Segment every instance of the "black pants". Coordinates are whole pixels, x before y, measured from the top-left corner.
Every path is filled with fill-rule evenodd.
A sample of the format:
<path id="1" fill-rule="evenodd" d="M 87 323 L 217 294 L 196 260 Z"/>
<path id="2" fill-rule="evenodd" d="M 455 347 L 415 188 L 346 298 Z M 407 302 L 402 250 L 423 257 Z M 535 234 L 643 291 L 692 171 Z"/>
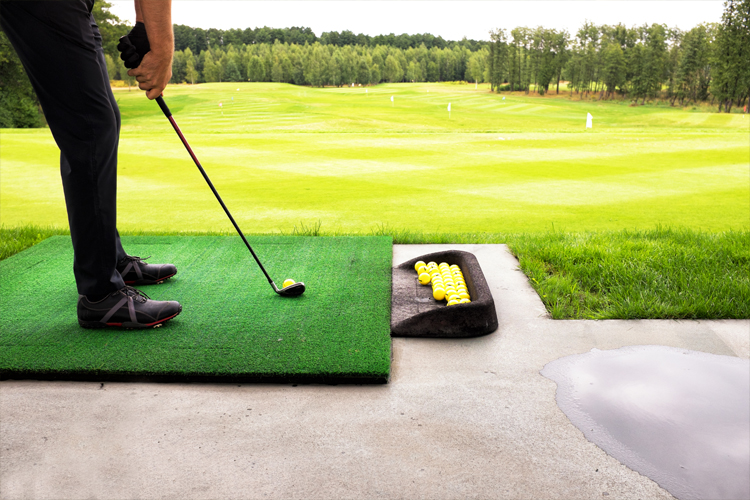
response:
<path id="1" fill-rule="evenodd" d="M 40 101 L 52 134 L 61 152 L 61 173 L 74 252 L 74 272 L 79 293 L 96 299 L 126 286 L 116 268 L 117 262 L 125 257 L 116 228 L 117 155 L 120 125 L 119 110 L 111 90 L 99 31 L 91 14 L 94 1 L 0 1 L 0 24 L 20 58 Z"/>

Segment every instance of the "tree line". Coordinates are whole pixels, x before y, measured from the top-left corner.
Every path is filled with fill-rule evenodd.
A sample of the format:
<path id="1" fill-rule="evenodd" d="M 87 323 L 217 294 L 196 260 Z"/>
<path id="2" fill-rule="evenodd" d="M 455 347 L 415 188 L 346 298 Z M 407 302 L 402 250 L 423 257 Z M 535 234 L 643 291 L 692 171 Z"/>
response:
<path id="1" fill-rule="evenodd" d="M 305 45 L 282 43 L 278 40 L 272 44 L 230 45 L 211 47 L 196 54 L 188 47 L 174 54 L 172 83 L 222 82 L 227 81 L 280 82 L 315 86 L 360 84 L 365 85 L 383 82 L 429 82 L 467 80 L 484 82 L 485 66 L 489 52 L 485 47 L 474 52 L 461 45 L 443 48 L 433 47 L 429 49 L 423 44 L 416 48 L 403 49 L 380 45 L 375 46 L 349 45 L 342 46 L 326 45 L 317 42 Z M 123 76 L 127 72 L 117 70 L 118 65 L 110 58 L 112 76 Z"/>
<path id="2" fill-rule="evenodd" d="M 175 25 L 174 83 L 237 81 L 283 82 L 316 86 L 401 82 L 470 81 L 490 83 L 492 91 L 549 92 L 552 85 L 559 94 L 561 82 L 566 82 L 570 93 L 607 99 L 619 96 L 645 103 L 647 99 L 666 99 L 673 105 L 702 101 L 718 102 L 719 110 L 729 112 L 733 106 L 743 106 L 750 98 L 750 0 L 725 0 L 721 23 L 705 23 L 686 31 L 657 24 L 636 27 L 597 25 L 587 22 L 572 36 L 568 32 L 537 27 L 493 30 L 488 43 L 471 40 L 449 41 L 429 34 L 369 36 L 348 31 L 324 33 L 319 37 L 305 27 L 216 30 Z M 16 55 L 4 33 L 0 32 L 0 127 L 35 127 L 45 123 L 38 101 Z M 100 30 L 110 78 L 134 84 L 120 60 L 116 47 L 118 39 L 131 28 L 109 12 L 110 2 L 96 0 L 93 13 Z"/>
<path id="3" fill-rule="evenodd" d="M 382 46 L 393 47 L 405 50 L 409 48 L 417 48 L 423 45 L 428 49 L 435 47 L 442 49 L 459 45 L 473 51 L 487 46 L 488 42 L 464 39 L 460 41 L 446 41 L 441 37 L 427 33 L 410 35 L 405 33 L 400 35 L 394 34 L 371 36 L 360 33 L 355 35 L 352 31 L 346 30 L 339 32 L 335 31 L 325 32 L 319 37 L 308 27 L 273 28 L 265 27 L 226 30 L 194 28 L 184 25 L 174 25 L 175 50 L 180 51 L 190 48 L 195 55 L 207 49 L 232 45 L 237 46 L 259 44 L 273 44 L 277 42 L 295 45 L 313 44 L 317 42 L 322 45 L 345 46 L 365 46 L 369 47 Z"/>
<path id="4" fill-rule="evenodd" d="M 750 0 L 726 0 L 721 22 L 701 24 L 687 31 L 656 24 L 628 28 L 621 24 L 597 26 L 587 21 L 572 38 L 567 32 L 546 29 L 542 27 L 531 29 L 523 27 L 508 31 L 501 29 L 492 31 L 487 64 L 487 80 L 495 91 L 512 90 L 530 92 L 533 87 L 543 96 L 553 84 L 559 94 L 560 81 L 567 81 L 571 94 L 577 93 L 582 97 L 597 93 L 600 100 L 620 95 L 645 104 L 646 99 L 666 99 L 673 105 L 702 101 L 718 102 L 719 110 L 730 111 L 733 105 L 743 106 L 750 97 Z"/>

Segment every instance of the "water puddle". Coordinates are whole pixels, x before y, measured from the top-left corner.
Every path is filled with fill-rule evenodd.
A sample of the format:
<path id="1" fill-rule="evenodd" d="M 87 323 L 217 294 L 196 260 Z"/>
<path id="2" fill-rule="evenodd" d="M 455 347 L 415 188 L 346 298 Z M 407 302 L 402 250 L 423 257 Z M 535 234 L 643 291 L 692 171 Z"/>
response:
<path id="1" fill-rule="evenodd" d="M 661 346 L 631 346 L 613 350 L 603 351 L 595 349 L 588 353 L 561 358 L 546 365 L 541 374 L 557 383 L 557 404 L 571 421 L 587 438 L 626 466 L 652 479 L 680 500 L 699 499 L 750 499 L 750 360 Z"/>

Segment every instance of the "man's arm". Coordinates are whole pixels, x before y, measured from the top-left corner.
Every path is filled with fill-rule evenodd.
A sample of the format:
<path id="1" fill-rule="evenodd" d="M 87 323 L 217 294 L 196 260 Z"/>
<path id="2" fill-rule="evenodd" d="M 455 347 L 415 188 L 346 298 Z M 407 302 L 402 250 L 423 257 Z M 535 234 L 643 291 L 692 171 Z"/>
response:
<path id="1" fill-rule="evenodd" d="M 172 75 L 171 67 L 174 48 L 174 40 L 171 19 L 171 0 L 135 0 L 136 22 L 144 22 L 150 46 L 150 52 L 144 55 L 143 59 L 138 67 L 128 71 L 128 75 L 135 77 L 139 84 L 139 88 L 146 91 L 148 99 L 154 99 L 160 95 L 166 86 Z"/>

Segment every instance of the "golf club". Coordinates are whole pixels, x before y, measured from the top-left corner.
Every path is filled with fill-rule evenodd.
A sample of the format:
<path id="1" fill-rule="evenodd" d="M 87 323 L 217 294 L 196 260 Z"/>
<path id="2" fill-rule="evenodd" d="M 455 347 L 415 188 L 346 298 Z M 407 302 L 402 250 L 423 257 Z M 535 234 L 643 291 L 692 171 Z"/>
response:
<path id="1" fill-rule="evenodd" d="M 250 245 L 218 193 L 181 131 L 174 119 L 162 96 L 158 96 L 156 100 L 159 106 L 171 124 L 196 165 L 232 223 L 240 236 L 262 271 L 275 292 L 282 297 L 296 297 L 302 295 L 305 291 L 305 285 L 301 282 L 295 283 L 280 289 L 277 286 L 266 271 L 262 264 Z"/>

